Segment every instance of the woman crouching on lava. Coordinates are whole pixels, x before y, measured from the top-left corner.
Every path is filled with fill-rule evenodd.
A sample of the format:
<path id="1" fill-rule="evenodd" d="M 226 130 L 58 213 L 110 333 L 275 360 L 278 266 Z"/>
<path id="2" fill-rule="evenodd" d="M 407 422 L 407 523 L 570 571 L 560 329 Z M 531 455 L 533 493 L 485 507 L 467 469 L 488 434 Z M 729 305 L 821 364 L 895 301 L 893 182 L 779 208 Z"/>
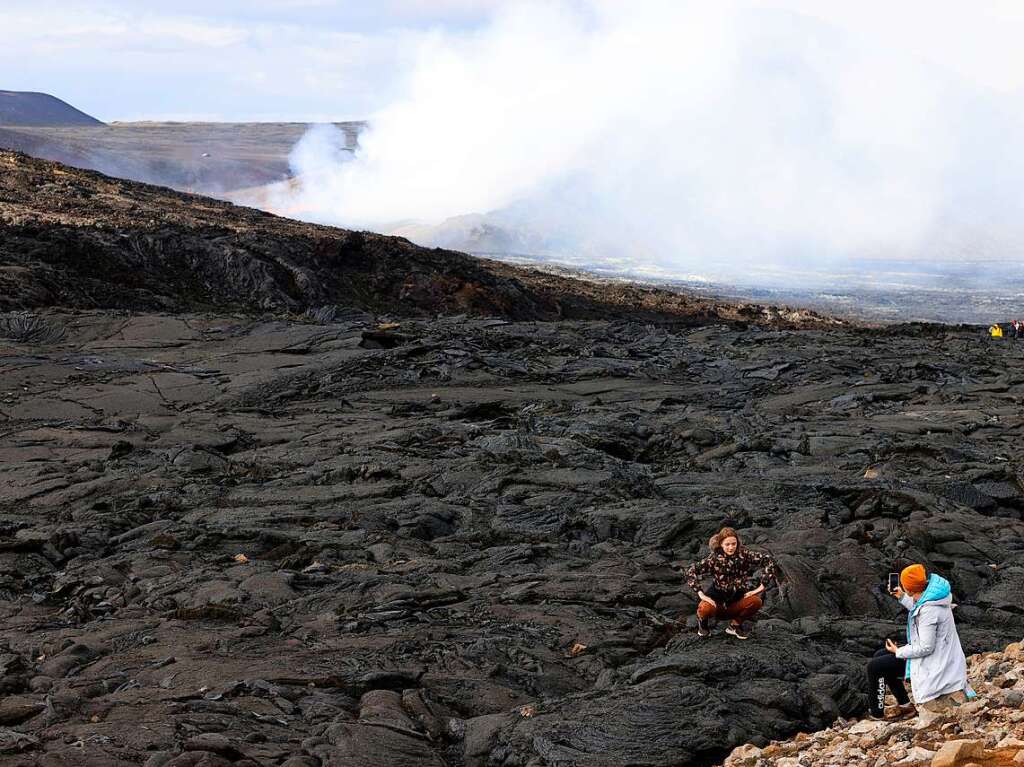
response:
<path id="1" fill-rule="evenodd" d="M 752 620 L 763 604 L 762 595 L 768 586 L 777 583 L 777 566 L 770 555 L 752 551 L 742 546 L 735 530 L 730 527 L 724 527 L 708 541 L 712 553 L 704 559 L 693 564 L 687 571 L 687 582 L 700 599 L 697 611 L 699 636 L 704 637 L 710 635 L 710 618 L 731 619 L 726 633 L 739 639 L 746 639 L 750 636 L 744 629 L 743 622 Z M 713 576 L 713 584 L 706 590 L 702 588 L 701 578 L 708 575 Z M 760 569 L 763 573 L 758 585 L 751 589 L 754 573 Z"/>

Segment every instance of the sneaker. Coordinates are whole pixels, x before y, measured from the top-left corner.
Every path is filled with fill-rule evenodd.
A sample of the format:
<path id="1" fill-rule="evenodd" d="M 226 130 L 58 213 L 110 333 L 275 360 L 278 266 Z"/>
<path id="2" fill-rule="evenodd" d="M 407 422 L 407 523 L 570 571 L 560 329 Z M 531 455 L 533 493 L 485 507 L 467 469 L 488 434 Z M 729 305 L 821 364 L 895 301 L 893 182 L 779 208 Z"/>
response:
<path id="1" fill-rule="evenodd" d="M 741 640 L 745 640 L 749 638 L 749 634 L 744 631 L 741 625 L 730 624 L 725 633 Z"/>
<path id="2" fill-rule="evenodd" d="M 698 618 L 698 626 L 697 630 L 698 636 L 702 637 L 706 637 L 710 635 L 710 630 L 708 620 L 702 618 Z"/>

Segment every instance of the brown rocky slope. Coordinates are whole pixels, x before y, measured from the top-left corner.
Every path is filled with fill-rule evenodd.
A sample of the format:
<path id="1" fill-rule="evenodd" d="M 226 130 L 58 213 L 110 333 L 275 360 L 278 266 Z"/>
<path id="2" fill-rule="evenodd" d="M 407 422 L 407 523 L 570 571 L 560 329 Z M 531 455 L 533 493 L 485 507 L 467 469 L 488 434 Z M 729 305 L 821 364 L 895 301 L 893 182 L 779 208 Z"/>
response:
<path id="1" fill-rule="evenodd" d="M 724 762 L 725 767 L 826 767 L 839 764 L 855 764 L 876 767 L 891 765 L 908 767 L 1016 767 L 1024 762 L 1024 641 L 1007 646 L 1004 651 L 978 654 L 968 658 L 968 674 L 979 697 L 965 705 L 926 723 L 912 717 L 889 721 L 862 720 L 852 721 L 840 720 L 827 729 L 810 735 L 804 733 L 791 740 L 771 743 L 764 748 L 747 745 L 736 748 Z"/>

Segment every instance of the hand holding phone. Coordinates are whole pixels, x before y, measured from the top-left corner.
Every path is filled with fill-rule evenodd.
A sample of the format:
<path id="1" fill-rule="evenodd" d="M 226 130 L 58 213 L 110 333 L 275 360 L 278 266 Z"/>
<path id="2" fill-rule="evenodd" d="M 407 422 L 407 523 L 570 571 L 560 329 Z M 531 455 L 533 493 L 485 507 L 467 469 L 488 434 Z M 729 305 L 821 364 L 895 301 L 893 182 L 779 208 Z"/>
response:
<path id="1" fill-rule="evenodd" d="M 889 593 L 895 595 L 897 591 L 902 591 L 900 587 L 899 573 L 888 573 L 888 580 L 887 589 Z"/>

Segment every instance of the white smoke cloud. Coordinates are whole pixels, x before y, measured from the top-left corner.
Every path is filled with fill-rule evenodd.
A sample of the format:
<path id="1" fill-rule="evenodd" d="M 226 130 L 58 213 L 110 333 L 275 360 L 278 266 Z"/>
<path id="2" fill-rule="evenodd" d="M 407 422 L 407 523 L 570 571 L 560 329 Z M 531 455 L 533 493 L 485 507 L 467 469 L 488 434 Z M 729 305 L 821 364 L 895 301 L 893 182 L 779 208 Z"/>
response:
<path id="1" fill-rule="evenodd" d="M 472 247 L 484 224 L 505 232 L 507 241 L 540 253 L 566 254 L 684 273 L 735 275 L 761 268 L 814 269 L 849 258 L 946 259 L 998 255 L 1022 240 L 1020 181 L 1024 181 L 1021 94 L 1024 66 L 1017 42 L 1024 31 L 1024 12 L 1014 4 L 905 3 L 725 2 L 579 0 L 509 5 L 482 31 L 466 36 L 435 32 L 424 41 L 401 98 L 372 118 L 355 155 L 340 151 L 331 128 L 317 128 L 296 147 L 291 163 L 302 183 L 283 189 L 269 207 L 323 223 L 407 233 L 425 243 Z"/>

